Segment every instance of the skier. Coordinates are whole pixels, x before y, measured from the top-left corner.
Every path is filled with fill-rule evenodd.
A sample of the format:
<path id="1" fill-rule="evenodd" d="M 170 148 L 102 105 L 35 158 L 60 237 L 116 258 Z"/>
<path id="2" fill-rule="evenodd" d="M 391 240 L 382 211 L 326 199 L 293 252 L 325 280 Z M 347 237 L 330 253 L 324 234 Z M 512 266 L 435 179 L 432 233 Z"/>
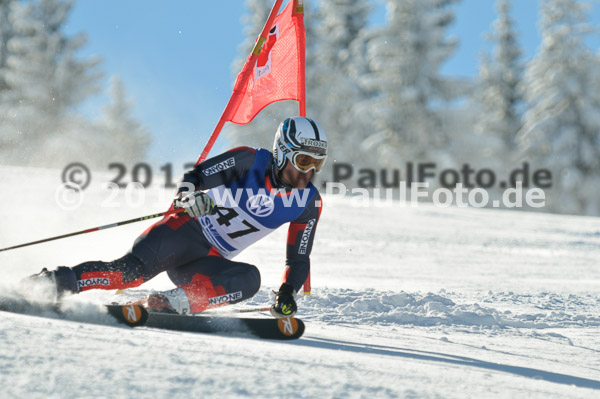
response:
<path id="1" fill-rule="evenodd" d="M 320 171 L 327 157 L 327 138 L 318 124 L 307 117 L 293 117 L 282 121 L 276 132 L 272 151 L 245 147 L 236 148 L 201 163 L 184 175 L 173 204 L 175 209 L 183 208 L 184 212 L 173 214 L 152 225 L 135 242 L 131 250 L 122 257 L 111 262 L 91 261 L 72 267 L 59 267 L 53 271 L 46 270 L 29 277 L 29 281 L 51 281 L 57 296 L 94 289 L 124 289 L 139 286 L 165 270 L 177 289 L 152 294 L 139 302 L 152 311 L 186 314 L 197 313 L 216 306 L 236 303 L 252 297 L 259 289 L 261 282 L 259 270 L 254 265 L 230 260 L 239 252 L 289 221 L 286 268 L 283 282 L 276 294 L 271 314 L 276 317 L 291 317 L 297 312 L 295 296 L 308 276 L 310 265 L 309 258 L 321 209 L 321 200 L 318 189 L 310 182 L 314 175 Z"/>

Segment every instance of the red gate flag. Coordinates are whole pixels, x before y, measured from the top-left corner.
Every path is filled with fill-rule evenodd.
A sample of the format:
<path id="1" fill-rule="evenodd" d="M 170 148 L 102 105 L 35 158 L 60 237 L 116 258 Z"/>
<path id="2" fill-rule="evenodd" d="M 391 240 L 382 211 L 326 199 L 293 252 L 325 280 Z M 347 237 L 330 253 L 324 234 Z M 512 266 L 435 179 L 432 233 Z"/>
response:
<path id="1" fill-rule="evenodd" d="M 305 79 L 304 75 L 305 55 L 305 33 L 302 2 L 290 0 L 287 6 L 275 19 L 266 38 L 261 37 L 236 80 L 231 100 L 233 104 L 225 110 L 223 117 L 225 121 L 230 121 L 237 124 L 248 124 L 265 107 L 274 102 L 285 100 L 305 101 Z"/>
<path id="2" fill-rule="evenodd" d="M 284 100 L 299 100 L 299 116 L 306 116 L 305 73 L 305 44 L 304 13 L 303 0 L 290 0 L 288 5 L 280 15 L 276 15 L 283 0 L 276 0 L 253 50 L 236 79 L 232 95 L 215 128 L 197 161 L 196 165 L 200 163 L 206 159 L 226 121 L 247 125 L 264 107 L 274 102 Z M 269 44 L 265 45 L 269 37 Z"/>

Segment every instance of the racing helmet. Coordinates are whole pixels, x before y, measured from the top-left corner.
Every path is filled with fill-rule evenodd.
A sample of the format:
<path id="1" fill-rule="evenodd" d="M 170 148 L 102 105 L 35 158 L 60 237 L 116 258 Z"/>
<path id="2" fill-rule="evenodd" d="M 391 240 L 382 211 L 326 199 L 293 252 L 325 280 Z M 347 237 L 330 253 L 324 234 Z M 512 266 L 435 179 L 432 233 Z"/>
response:
<path id="1" fill-rule="evenodd" d="M 316 122 L 309 118 L 296 116 L 286 119 L 280 124 L 276 132 L 273 147 L 273 158 L 278 169 L 282 170 L 285 166 L 288 161 L 301 173 L 307 173 L 313 169 L 316 174 L 320 172 L 327 158 L 327 138 L 323 130 Z"/>

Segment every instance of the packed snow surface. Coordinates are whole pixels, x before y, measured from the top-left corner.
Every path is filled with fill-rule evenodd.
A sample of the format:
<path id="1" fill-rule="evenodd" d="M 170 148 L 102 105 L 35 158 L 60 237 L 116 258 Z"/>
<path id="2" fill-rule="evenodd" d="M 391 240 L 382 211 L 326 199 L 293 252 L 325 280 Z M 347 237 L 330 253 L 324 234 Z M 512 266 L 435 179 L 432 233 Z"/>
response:
<path id="1" fill-rule="evenodd" d="M 312 295 L 298 298 L 299 316 L 307 323 L 306 333 L 299 341 L 279 342 L 252 338 L 121 327 L 98 309 L 100 304 L 173 287 L 164 275 L 125 294 L 98 290 L 70 298 L 65 305 L 68 321 L 51 314 L 28 315 L 0 312 L 0 385 L 3 398 L 110 398 L 121 397 L 158 398 L 458 398 L 471 397 L 596 398 L 600 393 L 600 220 L 596 218 L 468 208 L 408 207 L 396 202 L 390 206 L 355 207 L 349 199 L 326 197 L 312 256 Z M 72 212 L 61 209 L 54 200 L 61 172 L 52 170 L 0 167 L 1 212 L 0 248 L 165 210 L 172 192 L 148 188 L 143 203 L 126 202 L 124 191 L 114 198 L 98 183 L 88 187 L 82 205 Z M 1 253 L 3 293 L 10 294 L 20 279 L 45 267 L 76 264 L 89 259 L 109 260 L 121 256 L 153 221 L 149 221 Z M 261 269 L 263 286 L 252 300 L 235 306 L 243 308 L 269 305 L 280 282 L 284 263 L 286 231 L 283 227 L 237 257 Z"/>

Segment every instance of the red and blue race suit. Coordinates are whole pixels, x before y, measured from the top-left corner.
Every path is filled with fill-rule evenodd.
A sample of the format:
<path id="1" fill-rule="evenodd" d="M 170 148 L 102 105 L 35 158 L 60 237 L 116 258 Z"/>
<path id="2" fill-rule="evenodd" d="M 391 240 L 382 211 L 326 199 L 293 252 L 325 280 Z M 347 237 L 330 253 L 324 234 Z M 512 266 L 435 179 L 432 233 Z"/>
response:
<path id="1" fill-rule="evenodd" d="M 78 292 L 93 289 L 122 289 L 138 286 L 165 270 L 174 284 L 186 291 L 193 313 L 226 303 L 235 303 L 252 297 L 260 287 L 260 273 L 254 265 L 231 260 L 240 252 L 284 224 L 288 223 L 286 270 L 283 279 L 298 291 L 307 277 L 310 269 L 310 255 L 321 210 L 321 196 L 312 182 L 303 190 L 292 189 L 279 179 L 269 150 L 241 147 L 224 153 L 203 162 L 184 175 L 179 191 L 205 190 L 219 208 L 216 214 L 192 219 L 184 213 L 172 214 L 148 228 L 135 242 L 131 250 L 123 257 L 111 262 L 96 261 L 86 262 L 71 268 L 58 268 L 56 282 L 71 291 Z"/>

